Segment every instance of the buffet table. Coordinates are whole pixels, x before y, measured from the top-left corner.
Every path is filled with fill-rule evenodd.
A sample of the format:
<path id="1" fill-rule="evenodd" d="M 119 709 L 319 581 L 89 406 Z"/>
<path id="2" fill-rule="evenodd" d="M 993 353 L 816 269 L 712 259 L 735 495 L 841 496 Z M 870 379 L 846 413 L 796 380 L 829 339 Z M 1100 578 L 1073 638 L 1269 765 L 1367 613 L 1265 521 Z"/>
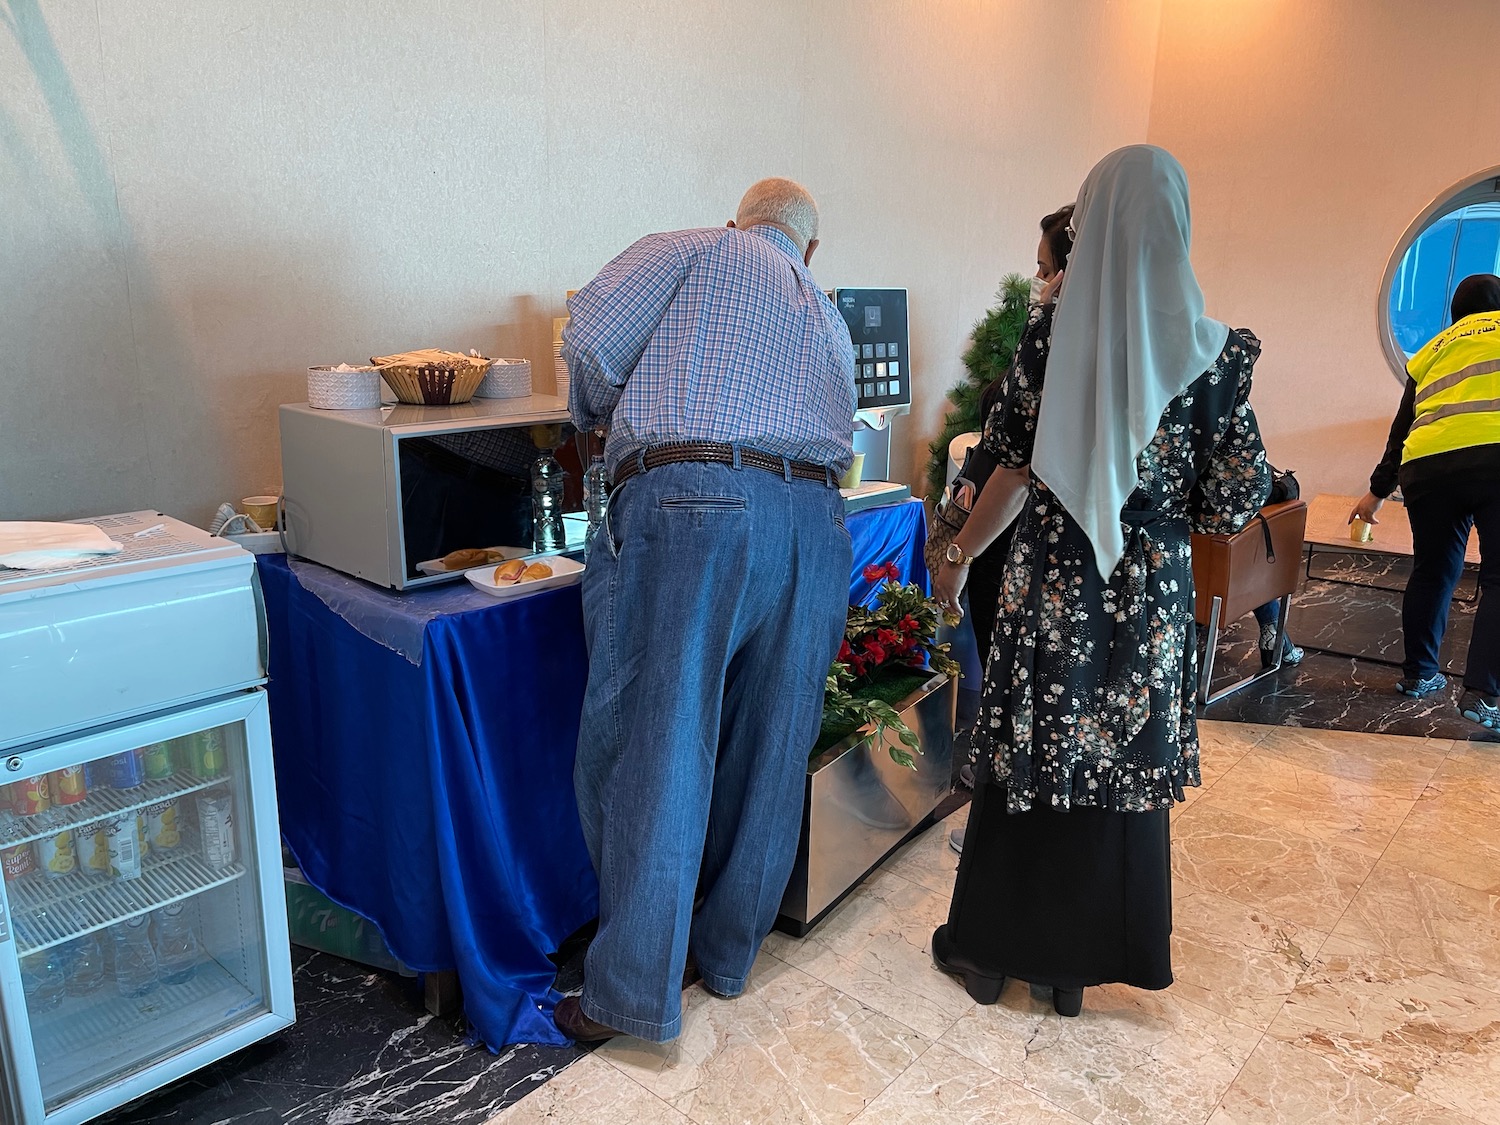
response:
<path id="1" fill-rule="evenodd" d="M 329 898 L 374 922 L 395 956 L 421 973 L 457 971 L 468 1017 L 478 1038 L 493 1049 L 515 1042 L 563 1043 L 550 1018 L 555 968 L 547 955 L 597 913 L 597 887 L 576 816 L 571 775 L 587 666 L 577 585 L 500 603 L 464 585 L 395 594 L 280 554 L 258 557 L 270 628 L 270 704 L 283 836 L 309 882 Z M 865 566 L 895 563 L 903 580 L 928 583 L 922 556 L 926 527 L 919 501 L 851 514 L 847 522 L 855 550 L 850 602 L 871 601 L 877 585 L 863 577 Z"/>

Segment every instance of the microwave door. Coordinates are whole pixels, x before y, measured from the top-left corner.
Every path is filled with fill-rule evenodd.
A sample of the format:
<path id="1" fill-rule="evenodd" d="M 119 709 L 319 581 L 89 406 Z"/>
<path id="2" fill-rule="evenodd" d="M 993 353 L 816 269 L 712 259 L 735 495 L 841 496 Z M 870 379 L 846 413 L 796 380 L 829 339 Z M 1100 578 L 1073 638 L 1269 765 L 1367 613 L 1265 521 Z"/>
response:
<path id="1" fill-rule="evenodd" d="M 400 561 L 403 586 L 449 575 L 441 560 L 452 552 L 465 549 L 516 548 L 529 549 L 532 540 L 531 469 L 539 454 L 526 429 L 506 428 L 443 435 L 398 437 L 395 442 L 395 474 L 398 484 L 398 523 L 403 557 Z"/>

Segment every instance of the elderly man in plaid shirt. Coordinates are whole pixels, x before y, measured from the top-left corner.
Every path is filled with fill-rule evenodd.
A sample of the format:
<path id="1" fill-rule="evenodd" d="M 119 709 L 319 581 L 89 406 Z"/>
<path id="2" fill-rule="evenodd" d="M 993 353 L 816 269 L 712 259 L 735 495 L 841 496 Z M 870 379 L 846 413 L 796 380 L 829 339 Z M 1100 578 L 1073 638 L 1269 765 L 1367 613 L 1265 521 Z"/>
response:
<path id="1" fill-rule="evenodd" d="M 600 925 L 586 957 L 584 993 L 557 1006 L 556 1025 L 573 1039 L 588 1041 L 623 1033 L 663 1042 L 681 1032 L 681 988 L 697 974 L 715 995 L 736 997 L 774 920 L 790 872 L 800 826 L 806 758 L 819 728 L 826 673 L 842 636 L 852 560 L 837 481 L 853 459 L 854 361 L 848 329 L 807 268 L 817 246 L 817 209 L 807 190 L 787 179 L 753 184 L 728 226 L 651 235 L 631 246 L 570 300 L 564 351 L 571 374 L 571 412 L 579 429 L 608 428 L 606 460 L 614 487 L 608 517 L 596 534 L 582 588 L 590 664 L 575 775 L 581 822 L 600 883 Z"/>

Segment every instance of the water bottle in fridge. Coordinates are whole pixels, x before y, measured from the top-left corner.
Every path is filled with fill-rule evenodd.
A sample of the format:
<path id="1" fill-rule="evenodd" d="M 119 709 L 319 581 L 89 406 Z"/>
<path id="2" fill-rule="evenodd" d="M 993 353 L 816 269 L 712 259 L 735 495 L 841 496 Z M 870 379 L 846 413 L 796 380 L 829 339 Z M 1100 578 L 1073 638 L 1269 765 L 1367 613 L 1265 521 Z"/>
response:
<path id="1" fill-rule="evenodd" d="M 185 900 L 164 906 L 155 912 L 155 947 L 163 984 L 171 985 L 183 983 L 191 977 L 202 957 L 201 950 L 195 930 L 196 907 Z"/>
<path id="2" fill-rule="evenodd" d="M 20 965 L 24 996 L 28 1011 L 33 1016 L 57 1007 L 65 995 L 65 976 L 61 957 L 55 948 L 28 955 L 20 959 Z"/>
<path id="3" fill-rule="evenodd" d="M 106 955 L 100 932 L 94 932 L 66 943 L 60 947 L 63 959 L 67 994 L 75 996 L 91 995 L 102 985 L 106 974 Z"/>
<path id="4" fill-rule="evenodd" d="M 118 990 L 122 996 L 133 998 L 146 995 L 157 987 L 160 976 L 158 960 L 149 935 L 150 914 L 143 914 L 113 926 L 115 973 Z"/>

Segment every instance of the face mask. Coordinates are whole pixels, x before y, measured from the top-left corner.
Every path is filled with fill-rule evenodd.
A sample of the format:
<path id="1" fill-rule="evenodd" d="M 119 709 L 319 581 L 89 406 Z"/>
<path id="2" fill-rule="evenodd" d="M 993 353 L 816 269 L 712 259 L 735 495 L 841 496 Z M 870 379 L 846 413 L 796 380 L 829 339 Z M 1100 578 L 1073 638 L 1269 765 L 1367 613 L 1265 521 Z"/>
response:
<path id="1" fill-rule="evenodd" d="M 1030 286 L 1029 301 L 1033 304 L 1039 304 L 1044 290 L 1048 283 L 1039 277 L 1033 276 L 1030 280 Z"/>

